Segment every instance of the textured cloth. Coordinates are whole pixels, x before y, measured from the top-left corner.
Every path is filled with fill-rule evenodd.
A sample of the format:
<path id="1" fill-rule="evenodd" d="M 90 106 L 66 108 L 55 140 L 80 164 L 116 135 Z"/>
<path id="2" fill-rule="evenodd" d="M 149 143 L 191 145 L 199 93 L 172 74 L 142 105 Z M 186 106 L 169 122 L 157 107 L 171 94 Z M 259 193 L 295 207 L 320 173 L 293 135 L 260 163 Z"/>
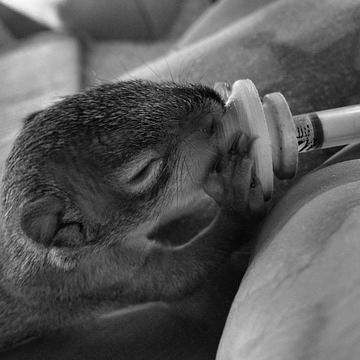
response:
<path id="1" fill-rule="evenodd" d="M 260 233 L 258 248 L 232 306 L 219 348 L 217 360 L 262 359 L 274 360 L 283 359 L 360 359 L 360 314 L 359 309 L 360 289 L 358 285 L 360 278 L 360 144 L 343 149 L 342 153 L 335 156 L 330 165 L 322 168 L 306 176 L 288 192 L 276 206 L 266 220 Z"/>

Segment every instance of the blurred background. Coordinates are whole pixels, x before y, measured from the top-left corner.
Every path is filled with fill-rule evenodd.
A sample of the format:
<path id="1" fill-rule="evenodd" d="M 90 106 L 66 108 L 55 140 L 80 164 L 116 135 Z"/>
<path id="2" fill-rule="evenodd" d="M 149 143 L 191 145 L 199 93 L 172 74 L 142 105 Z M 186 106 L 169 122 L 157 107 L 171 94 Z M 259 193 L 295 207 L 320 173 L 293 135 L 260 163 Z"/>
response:
<path id="1" fill-rule="evenodd" d="M 0 69 L 2 76 L 0 91 L 0 164 L 3 163 L 11 144 L 17 133 L 22 120 L 25 116 L 46 106 L 54 100 L 84 88 L 104 82 L 111 81 L 137 67 L 145 64 L 167 52 L 179 40 L 196 19 L 210 8 L 215 1 L 206 0 L 22 0 L 0 0 Z"/>
<path id="2" fill-rule="evenodd" d="M 101 1 L 91 0 L 30 0 L 26 1 L 16 0 L 0 0 L 0 44 L 2 52 L 11 45 L 20 45 L 25 41 L 36 41 L 40 39 L 44 42 L 56 42 L 60 34 L 64 38 L 65 36 L 74 37 L 81 41 L 82 51 L 87 50 L 83 59 L 83 80 L 85 86 L 90 85 L 99 80 L 112 80 L 125 72 L 143 64 L 167 51 L 181 36 L 189 26 L 215 1 L 207 0 L 108 0 Z M 69 53 L 74 51 L 69 44 Z"/>

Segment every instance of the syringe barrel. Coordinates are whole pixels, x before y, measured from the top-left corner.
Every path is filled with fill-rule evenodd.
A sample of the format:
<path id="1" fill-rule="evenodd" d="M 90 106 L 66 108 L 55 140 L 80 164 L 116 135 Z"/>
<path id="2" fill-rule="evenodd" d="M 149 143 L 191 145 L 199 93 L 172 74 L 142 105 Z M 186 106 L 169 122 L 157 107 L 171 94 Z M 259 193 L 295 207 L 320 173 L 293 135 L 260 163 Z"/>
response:
<path id="1" fill-rule="evenodd" d="M 345 107 L 315 112 L 301 115 L 293 116 L 293 120 L 296 126 L 298 145 L 298 151 L 303 152 L 321 148 L 328 148 L 353 143 L 360 142 L 360 105 L 354 105 Z"/>

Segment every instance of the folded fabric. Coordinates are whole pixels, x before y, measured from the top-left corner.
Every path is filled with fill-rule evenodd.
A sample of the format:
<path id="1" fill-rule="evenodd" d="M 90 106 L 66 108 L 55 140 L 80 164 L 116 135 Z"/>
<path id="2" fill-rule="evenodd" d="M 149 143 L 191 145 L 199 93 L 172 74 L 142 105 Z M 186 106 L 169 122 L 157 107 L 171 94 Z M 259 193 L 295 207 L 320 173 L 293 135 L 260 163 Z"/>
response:
<path id="1" fill-rule="evenodd" d="M 266 220 L 260 234 L 258 248 L 240 287 L 231 309 L 219 348 L 217 360 L 264 359 L 360 359 L 360 314 L 359 309 L 360 289 L 358 285 L 360 278 L 360 144 L 346 149 L 326 166 L 304 177 L 298 184 L 294 186 L 276 206 Z"/>

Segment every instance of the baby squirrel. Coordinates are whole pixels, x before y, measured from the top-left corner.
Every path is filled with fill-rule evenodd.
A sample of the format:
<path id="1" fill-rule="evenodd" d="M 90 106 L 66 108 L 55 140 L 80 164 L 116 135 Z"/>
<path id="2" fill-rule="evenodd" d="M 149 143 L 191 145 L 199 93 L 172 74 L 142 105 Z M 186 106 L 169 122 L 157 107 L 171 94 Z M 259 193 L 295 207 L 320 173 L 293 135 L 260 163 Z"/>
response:
<path id="1" fill-rule="evenodd" d="M 68 97 L 27 118 L 8 158 L 2 185 L 2 221 L 0 259 L 0 348 L 12 346 L 31 337 L 96 318 L 107 312 L 137 303 L 160 300 L 171 301 L 192 292 L 227 259 L 232 251 L 248 241 L 257 219 L 263 208 L 263 198 L 260 186 L 252 174 L 253 159 L 248 155 L 253 141 L 245 136 L 238 136 L 225 154 L 219 148 L 219 126 L 225 111 L 224 103 L 214 90 L 198 84 L 155 83 L 147 81 L 133 80 L 102 85 Z M 158 227 L 164 217 L 206 193 L 218 203 L 218 212 L 212 223 L 186 244 L 178 246 L 165 245 L 148 239 L 147 235 Z"/>

